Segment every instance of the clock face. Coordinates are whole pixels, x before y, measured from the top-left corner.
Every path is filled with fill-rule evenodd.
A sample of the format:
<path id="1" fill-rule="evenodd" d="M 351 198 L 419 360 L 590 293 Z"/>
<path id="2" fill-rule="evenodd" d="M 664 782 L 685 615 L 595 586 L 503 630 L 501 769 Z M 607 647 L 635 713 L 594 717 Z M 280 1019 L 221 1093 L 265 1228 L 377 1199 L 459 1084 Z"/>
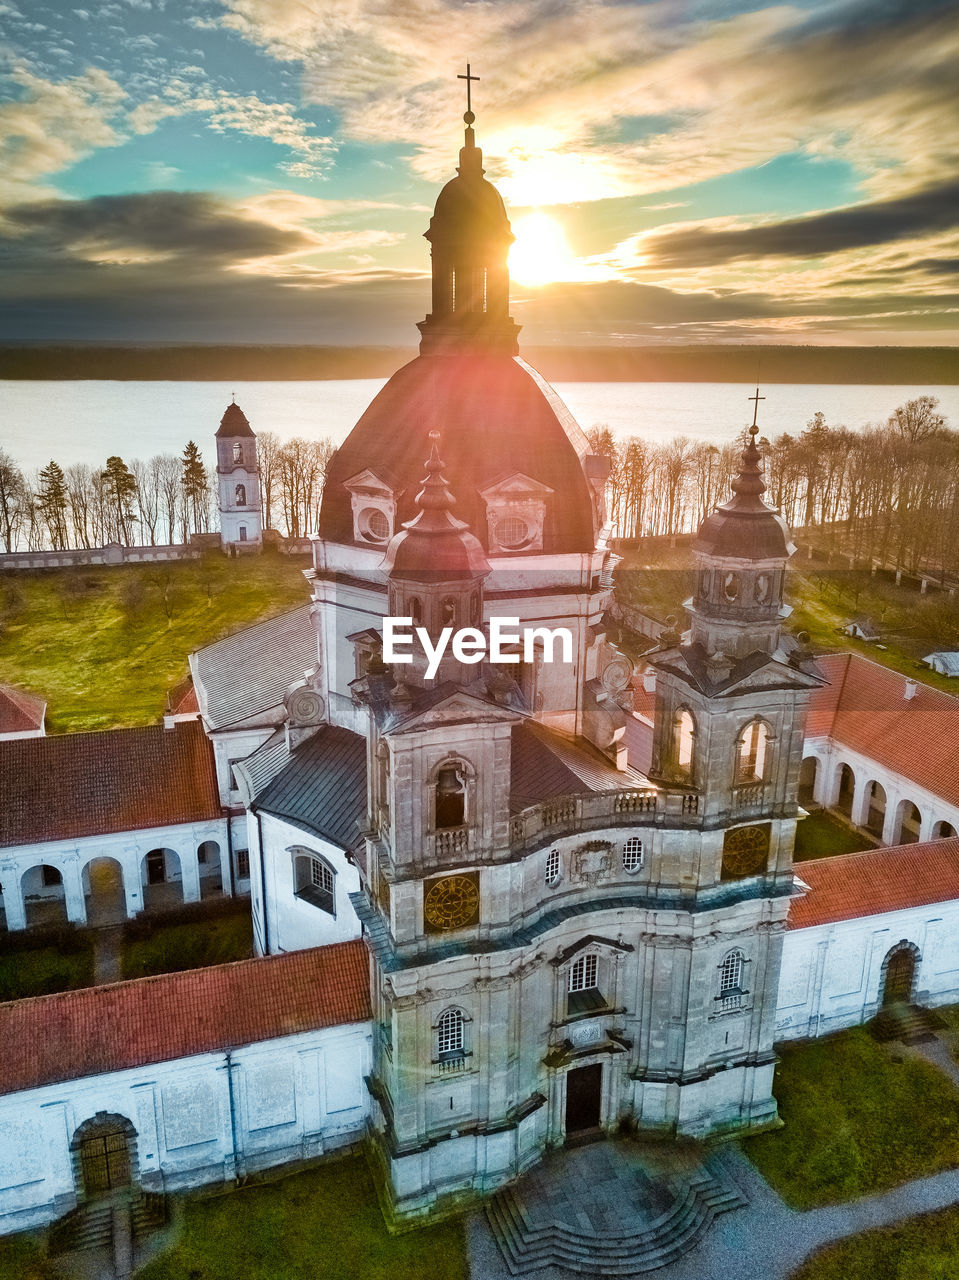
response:
<path id="1" fill-rule="evenodd" d="M 442 877 L 425 885 L 424 914 L 427 931 L 445 931 L 462 928 L 476 923 L 479 915 L 479 892 L 478 877 L 476 872 Z"/>
<path id="2" fill-rule="evenodd" d="M 736 828 L 725 833 L 722 863 L 722 874 L 728 878 L 739 878 L 760 873 L 765 869 L 770 843 L 770 831 L 768 823 Z"/>

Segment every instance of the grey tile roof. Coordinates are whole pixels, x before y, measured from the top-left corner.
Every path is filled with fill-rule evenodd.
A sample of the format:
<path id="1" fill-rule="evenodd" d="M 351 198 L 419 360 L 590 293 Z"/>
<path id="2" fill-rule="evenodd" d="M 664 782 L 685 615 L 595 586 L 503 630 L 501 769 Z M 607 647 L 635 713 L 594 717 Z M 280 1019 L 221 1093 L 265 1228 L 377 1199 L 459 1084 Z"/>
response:
<path id="1" fill-rule="evenodd" d="M 327 725 L 295 750 L 288 763 L 255 801 L 255 808 L 294 823 L 345 849 L 350 849 L 358 843 L 359 831 L 366 816 L 366 743 L 363 737 L 343 728 Z"/>
<path id="2" fill-rule="evenodd" d="M 598 792 L 648 785 L 647 777 L 631 764 L 626 770 L 617 770 L 595 747 L 581 739 L 574 741 L 533 722 L 528 722 L 513 729 L 511 796 L 512 812 L 557 796 L 587 791 Z"/>
<path id="3" fill-rule="evenodd" d="M 245 759 L 234 764 L 234 771 L 245 779 L 248 798 L 247 803 L 251 803 L 270 784 L 286 765 L 290 758 L 285 727 L 281 726 L 270 738 Z"/>
<path id="4" fill-rule="evenodd" d="M 316 664 L 316 640 L 311 625 L 309 604 L 252 626 L 191 653 L 190 660 L 194 681 L 211 730 L 247 724 L 279 722 L 277 714 L 290 685 L 302 679 L 305 672 Z"/>

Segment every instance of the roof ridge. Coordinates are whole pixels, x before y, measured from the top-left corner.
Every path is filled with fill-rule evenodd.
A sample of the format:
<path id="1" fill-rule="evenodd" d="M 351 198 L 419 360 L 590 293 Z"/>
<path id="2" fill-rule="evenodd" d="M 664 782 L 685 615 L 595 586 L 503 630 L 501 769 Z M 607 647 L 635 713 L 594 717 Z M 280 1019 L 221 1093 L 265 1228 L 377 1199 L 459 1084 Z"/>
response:
<path id="1" fill-rule="evenodd" d="M 837 855 L 830 855 L 815 859 L 807 859 L 793 864 L 793 872 L 802 876 L 802 869 L 823 866 L 841 866 L 855 860 L 867 859 L 875 856 L 924 851 L 934 847 L 945 852 L 959 852 L 959 835 L 935 840 L 916 841 L 893 845 L 883 845 L 863 850 Z"/>

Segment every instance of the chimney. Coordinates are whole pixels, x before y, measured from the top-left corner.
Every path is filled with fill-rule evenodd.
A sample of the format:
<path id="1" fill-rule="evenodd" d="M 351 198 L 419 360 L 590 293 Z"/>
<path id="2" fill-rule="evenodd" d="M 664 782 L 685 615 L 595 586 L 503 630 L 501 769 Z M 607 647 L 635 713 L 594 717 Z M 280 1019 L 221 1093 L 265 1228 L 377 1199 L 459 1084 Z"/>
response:
<path id="1" fill-rule="evenodd" d="M 905 683 L 904 697 L 906 700 L 910 700 L 916 696 L 918 685 L 916 680 L 912 679 L 907 679 Z"/>

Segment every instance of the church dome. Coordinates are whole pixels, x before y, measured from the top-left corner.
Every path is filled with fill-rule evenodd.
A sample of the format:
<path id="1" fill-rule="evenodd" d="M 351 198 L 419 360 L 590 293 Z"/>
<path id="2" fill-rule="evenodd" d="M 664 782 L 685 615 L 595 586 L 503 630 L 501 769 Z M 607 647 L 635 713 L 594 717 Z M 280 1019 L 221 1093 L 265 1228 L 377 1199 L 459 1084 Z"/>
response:
<path id="1" fill-rule="evenodd" d="M 254 437 L 254 433 L 245 415 L 238 404 L 234 400 L 226 409 L 221 420 L 220 425 L 216 433 L 216 438 Z"/>
<path id="2" fill-rule="evenodd" d="M 433 242 L 442 236 L 451 242 L 457 240 L 473 243 L 491 240 L 512 242 L 513 238 L 504 202 L 496 187 L 482 176 L 482 170 L 474 171 L 467 169 L 445 185 L 439 194 L 426 238 Z"/>
<path id="3" fill-rule="evenodd" d="M 740 471 L 730 484 L 734 494 L 732 499 L 719 507 L 701 523 L 692 544 L 692 550 L 704 556 L 745 560 L 787 560 L 795 551 L 788 524 L 779 511 L 769 506 L 762 497 L 766 487 L 762 476 L 761 455 L 754 439 L 758 432 L 754 421 L 742 454 Z"/>
<path id="4" fill-rule="evenodd" d="M 322 538 L 338 542 L 354 542 L 354 526 L 349 481 L 368 469 L 392 490 L 396 501 L 396 527 L 413 517 L 431 431 L 441 432 L 445 472 L 457 501 L 456 511 L 489 550 L 487 507 L 483 492 L 519 474 L 552 491 L 545 504 L 542 544 L 543 553 L 590 552 L 595 544 L 592 501 L 582 461 L 591 452 L 585 435 L 552 387 L 520 358 L 480 351 L 474 354 L 419 356 L 396 372 L 378 394 L 334 456 L 326 476 L 318 531 Z"/>

